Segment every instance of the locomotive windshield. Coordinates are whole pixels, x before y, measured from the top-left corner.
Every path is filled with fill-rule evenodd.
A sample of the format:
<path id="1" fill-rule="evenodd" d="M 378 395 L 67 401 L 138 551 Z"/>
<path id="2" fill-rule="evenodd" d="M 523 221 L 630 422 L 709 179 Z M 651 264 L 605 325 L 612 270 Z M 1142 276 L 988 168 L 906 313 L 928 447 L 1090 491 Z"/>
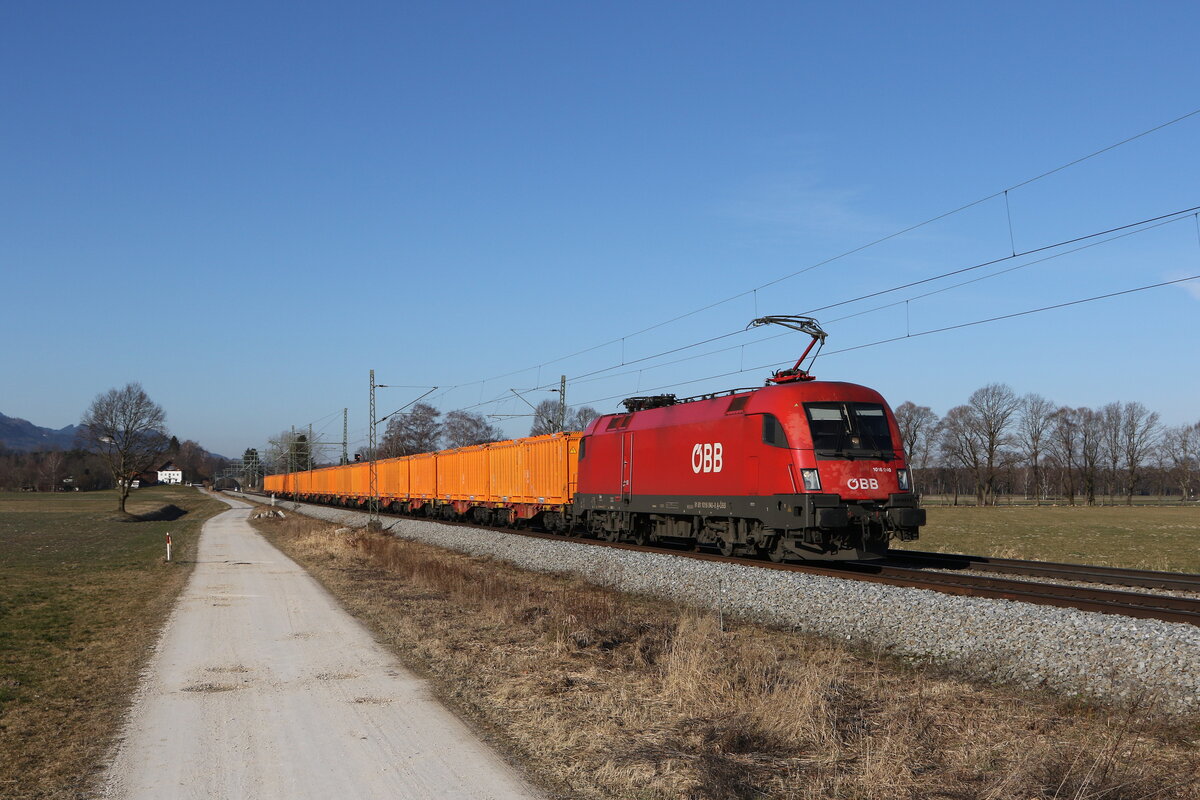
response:
<path id="1" fill-rule="evenodd" d="M 804 403 L 810 427 L 815 454 L 820 458 L 833 459 L 853 459 L 864 458 L 884 460 L 893 460 L 895 455 L 886 414 L 881 404 L 851 402 Z"/>

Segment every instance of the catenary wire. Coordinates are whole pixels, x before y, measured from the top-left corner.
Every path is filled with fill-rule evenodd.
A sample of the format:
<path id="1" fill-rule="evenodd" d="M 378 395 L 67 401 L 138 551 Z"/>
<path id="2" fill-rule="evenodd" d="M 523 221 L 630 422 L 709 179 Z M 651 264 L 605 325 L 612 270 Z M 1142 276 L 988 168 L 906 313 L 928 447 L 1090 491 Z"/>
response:
<path id="1" fill-rule="evenodd" d="M 983 279 L 994 277 L 1096 246 L 1157 228 L 1183 219 L 1200 211 L 1200 206 L 1195 206 L 1030 249 L 1010 255 L 951 270 L 921 279 L 804 311 L 808 315 L 958 275 L 1067 246 L 1114 234 L 1107 239 L 1004 270 L 972 281 L 967 281 L 924 294 L 908 298 L 909 301 L 939 293 Z M 604 375 L 622 367 L 644 362 L 749 332 L 743 328 L 653 354 L 570 377 L 569 382 L 578 383 L 596 376 L 613 377 L 630 374 L 634 371 Z M 466 407 L 467 410 L 489 405 L 507 396 L 507 389 L 504 394 Z M 778 338 L 787 334 L 761 337 L 750 344 L 756 344 Z M 691 357 L 649 367 L 655 368 L 690 360 L 698 356 Z M 836 322 L 870 312 L 859 312 L 829 321 Z M 525 392 L 546 389 L 550 384 L 527 388 Z M 701 354 L 710 355 L 727 351 L 734 348 L 725 348 Z M 886 308 L 906 301 L 902 300 L 873 309 Z"/>
<path id="2" fill-rule="evenodd" d="M 916 338 L 1064 308 L 1200 279 L 1200 273 L 1186 277 L 1142 286 L 1012 313 L 929 330 L 892 337 L 823 353 L 825 357 L 873 347 L 910 338 Z M 792 358 L 785 361 L 778 361 L 753 367 L 730 371 L 695 379 L 667 384 L 641 391 L 650 392 L 698 383 L 716 379 L 774 368 L 792 363 Z M 585 401 L 588 405 L 625 397 L 626 393 L 622 393 Z"/>
<path id="3" fill-rule="evenodd" d="M 754 287 L 631 333 L 531 366 L 484 379 L 484 383 L 512 376 L 534 369 L 538 369 L 619 343 L 626 339 L 641 335 L 759 291 L 917 230 L 1002 196 L 1011 191 L 1030 185 L 1149 135 L 1187 120 L 1200 114 L 1200 107 L 1186 113 L 1019 182 L 869 242 Z"/>

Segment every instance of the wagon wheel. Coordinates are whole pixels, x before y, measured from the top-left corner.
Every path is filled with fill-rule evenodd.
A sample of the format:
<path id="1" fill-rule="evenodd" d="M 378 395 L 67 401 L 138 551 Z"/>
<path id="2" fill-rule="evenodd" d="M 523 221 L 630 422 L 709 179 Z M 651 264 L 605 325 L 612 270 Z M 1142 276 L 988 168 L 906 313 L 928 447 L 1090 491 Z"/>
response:
<path id="1" fill-rule="evenodd" d="M 740 548 L 737 543 L 722 538 L 716 540 L 716 548 L 721 555 L 727 557 L 731 557 L 735 555 Z"/>

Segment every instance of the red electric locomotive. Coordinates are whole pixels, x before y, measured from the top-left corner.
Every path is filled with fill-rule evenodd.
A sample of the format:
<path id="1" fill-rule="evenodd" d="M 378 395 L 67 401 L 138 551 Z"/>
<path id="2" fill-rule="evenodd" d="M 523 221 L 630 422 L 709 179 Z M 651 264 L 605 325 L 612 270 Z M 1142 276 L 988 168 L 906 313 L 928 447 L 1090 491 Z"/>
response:
<path id="1" fill-rule="evenodd" d="M 811 334 L 814 340 L 792 369 L 774 374 L 765 387 L 677 400 L 672 394 L 625 400 L 627 413 L 601 416 L 588 427 L 580 446 L 577 490 L 572 510 L 574 519 L 596 536 L 636 541 L 677 540 L 718 548 L 723 554 L 760 553 L 775 559 L 863 559 L 884 554 L 891 539 L 914 540 L 926 519 L 912 486 L 897 425 L 887 404 L 877 391 L 851 383 L 815 381 L 800 365 L 825 334 L 813 319 L 801 317 L 767 317 L 751 324 L 781 324 Z"/>

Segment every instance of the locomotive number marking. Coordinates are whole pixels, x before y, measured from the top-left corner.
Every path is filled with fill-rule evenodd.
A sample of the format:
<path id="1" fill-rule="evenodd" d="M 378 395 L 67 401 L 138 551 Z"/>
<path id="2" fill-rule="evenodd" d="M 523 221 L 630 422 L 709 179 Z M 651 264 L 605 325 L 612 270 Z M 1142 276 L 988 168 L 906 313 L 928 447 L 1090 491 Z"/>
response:
<path id="1" fill-rule="evenodd" d="M 723 443 L 718 442 L 714 443 L 698 443 L 694 445 L 691 457 L 691 464 L 694 473 L 712 473 L 721 472 L 723 467 Z"/>
<path id="2" fill-rule="evenodd" d="M 850 478 L 847 482 L 848 488 L 858 490 L 875 490 L 879 489 L 879 483 L 877 478 Z"/>

